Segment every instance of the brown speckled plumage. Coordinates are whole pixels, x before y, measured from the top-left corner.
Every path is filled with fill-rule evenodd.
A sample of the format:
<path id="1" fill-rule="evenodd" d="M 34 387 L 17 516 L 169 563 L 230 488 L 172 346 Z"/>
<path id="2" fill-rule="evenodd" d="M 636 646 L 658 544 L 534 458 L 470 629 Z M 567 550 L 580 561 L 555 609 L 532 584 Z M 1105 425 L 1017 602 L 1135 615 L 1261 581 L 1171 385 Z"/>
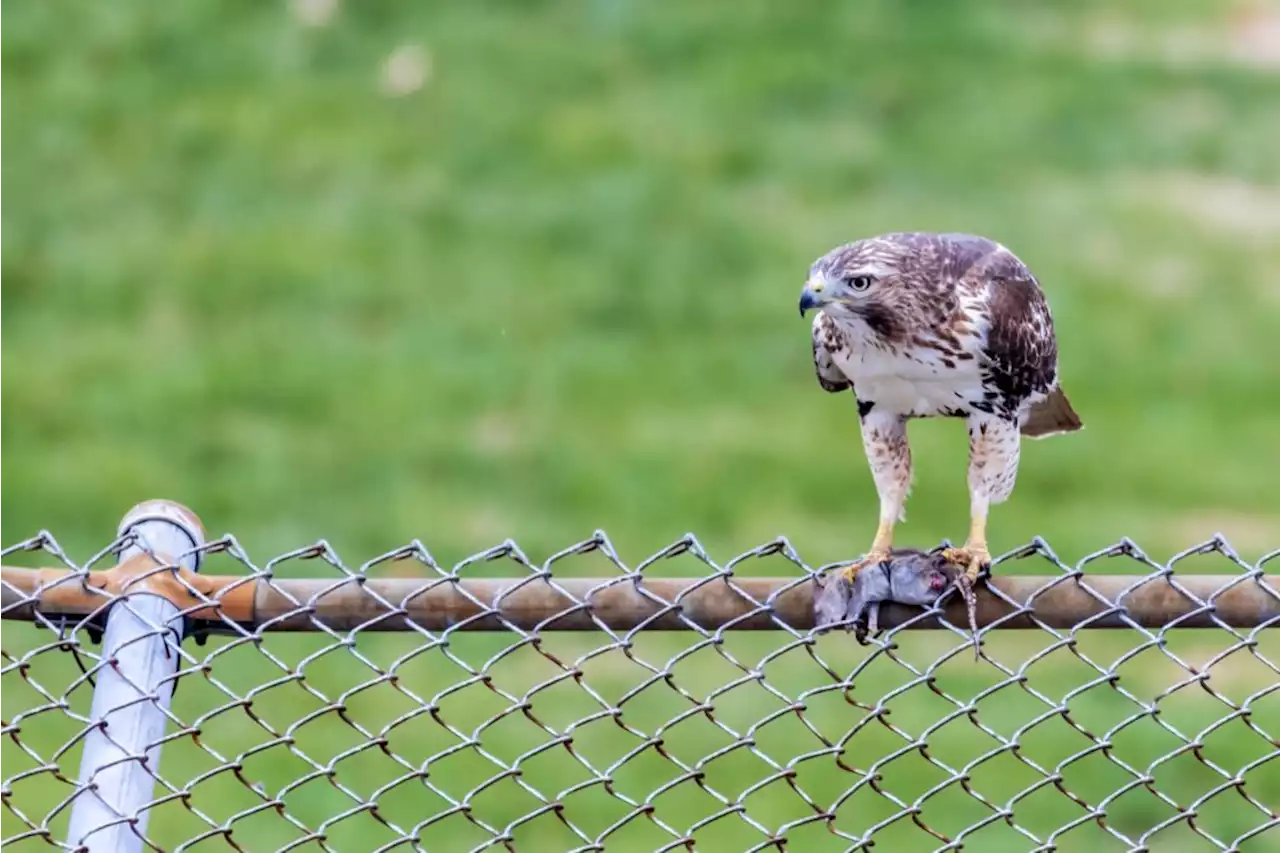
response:
<path id="1" fill-rule="evenodd" d="M 1014 420 L 1029 401 L 1033 404 L 1057 388 L 1057 345 L 1050 311 L 1035 276 L 1014 254 L 988 238 L 961 234 L 902 233 L 872 238 L 841 246 L 816 261 L 809 275 L 836 280 L 847 274 L 871 268 L 880 270 L 874 289 L 854 304 L 827 307 L 814 319 L 812 344 L 816 372 L 822 388 L 835 393 L 855 386 L 857 378 L 839 367 L 840 357 L 858 349 L 873 349 L 905 362 L 935 362 L 943 370 L 954 370 L 966 362 L 976 362 L 980 382 L 945 412 L 903 412 L 911 417 L 967 416 L 971 410 L 988 411 Z"/>
<path id="2" fill-rule="evenodd" d="M 970 453 L 969 480 L 973 517 L 984 525 L 988 505 L 1006 499 L 1014 487 L 1020 452 L 1020 435 L 1038 436 L 1076 430 L 1082 426 L 1058 384 L 1058 350 L 1051 313 L 1038 281 L 1022 261 L 999 243 L 976 235 L 915 232 L 882 235 L 839 246 L 813 263 L 801 308 L 821 307 L 812 325 L 813 362 L 820 386 L 831 393 L 852 389 L 856 396 L 865 449 L 880 496 L 882 528 L 901 517 L 912 474 L 905 422 L 913 418 L 954 417 L 968 420 Z"/>

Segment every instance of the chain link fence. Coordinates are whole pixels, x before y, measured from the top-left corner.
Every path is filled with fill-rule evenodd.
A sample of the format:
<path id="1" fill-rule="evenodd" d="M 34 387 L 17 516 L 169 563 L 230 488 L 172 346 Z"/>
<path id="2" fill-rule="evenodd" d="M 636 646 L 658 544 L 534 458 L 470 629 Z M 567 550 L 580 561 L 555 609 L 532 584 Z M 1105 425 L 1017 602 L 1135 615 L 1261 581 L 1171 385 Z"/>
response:
<path id="1" fill-rule="evenodd" d="M 418 542 L 350 567 L 324 542 L 257 564 L 231 536 L 207 543 L 197 520 L 177 505 L 151 501 L 130 511 L 115 542 L 83 564 L 70 559 L 47 532 L 3 550 L 4 558 L 56 568 L 3 570 L 3 840 L 6 850 L 342 851 L 567 850 L 917 850 L 1264 851 L 1280 847 L 1280 644 L 1272 630 L 1280 621 L 1279 551 L 1250 564 L 1218 537 L 1160 563 L 1126 540 L 1068 566 L 1041 540 L 999 558 L 978 603 L 979 660 L 961 602 L 884 609 L 881 634 L 864 647 L 843 631 L 812 630 L 813 577 L 833 567 L 808 567 L 784 539 L 718 563 L 690 535 L 637 564 L 624 563 L 602 532 L 537 564 L 511 542 L 444 567 Z"/>

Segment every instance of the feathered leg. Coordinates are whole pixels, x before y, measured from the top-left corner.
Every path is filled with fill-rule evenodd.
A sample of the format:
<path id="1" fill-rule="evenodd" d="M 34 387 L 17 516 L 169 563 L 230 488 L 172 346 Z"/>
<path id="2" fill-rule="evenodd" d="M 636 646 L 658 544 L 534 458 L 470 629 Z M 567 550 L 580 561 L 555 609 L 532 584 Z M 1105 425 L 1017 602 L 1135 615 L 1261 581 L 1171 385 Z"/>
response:
<path id="1" fill-rule="evenodd" d="M 963 548 L 946 550 L 945 556 L 949 561 L 965 567 L 966 578 L 971 583 L 990 563 L 986 532 L 989 506 L 1006 500 L 1014 488 L 1020 455 L 1020 437 L 1018 424 L 986 413 L 975 413 L 968 418 L 970 456 L 968 474 L 968 481 L 971 498 L 971 513 L 970 532 Z"/>
<path id="2" fill-rule="evenodd" d="M 864 410 L 860 418 L 862 439 L 880 501 L 879 523 L 870 549 L 863 557 L 843 570 L 846 577 L 851 581 L 861 568 L 888 560 L 892 546 L 894 524 L 904 517 L 904 508 L 911 481 L 911 458 L 906 429 L 906 419 L 896 415 L 878 413 L 872 408 Z"/>

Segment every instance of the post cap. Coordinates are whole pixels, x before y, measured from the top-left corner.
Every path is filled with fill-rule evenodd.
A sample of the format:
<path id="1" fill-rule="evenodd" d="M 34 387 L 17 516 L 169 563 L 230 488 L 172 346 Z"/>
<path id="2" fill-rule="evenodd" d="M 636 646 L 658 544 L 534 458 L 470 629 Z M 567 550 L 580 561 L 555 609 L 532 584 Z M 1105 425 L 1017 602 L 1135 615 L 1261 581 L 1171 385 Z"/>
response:
<path id="1" fill-rule="evenodd" d="M 197 549 L 205 544 L 205 528 L 197 515 L 189 508 L 177 502 L 161 499 L 153 499 L 138 503 L 125 514 L 118 527 L 117 536 L 122 537 L 139 525 L 150 522 L 165 522 L 181 530 L 190 541 L 190 549 Z M 203 555 L 197 552 L 194 556 L 194 570 L 198 571 Z"/>

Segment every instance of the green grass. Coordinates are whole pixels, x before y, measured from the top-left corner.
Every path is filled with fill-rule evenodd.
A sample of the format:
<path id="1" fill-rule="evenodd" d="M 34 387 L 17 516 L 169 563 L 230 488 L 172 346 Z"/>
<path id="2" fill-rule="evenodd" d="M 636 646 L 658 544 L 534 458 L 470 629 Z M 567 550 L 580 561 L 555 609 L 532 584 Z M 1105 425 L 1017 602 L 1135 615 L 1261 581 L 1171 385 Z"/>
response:
<path id="1" fill-rule="evenodd" d="M 1243 19 L 1212 3 L 1051 3 L 649 4 L 344 4 L 327 26 L 305 27 L 285 3 L 11 3 L 4 34 L 3 360 L 4 544 L 50 529 L 76 560 L 105 547 L 122 512 L 143 497 L 173 497 L 194 507 L 214 535 L 231 531 L 257 562 L 325 537 L 352 567 L 417 537 L 445 564 L 513 537 L 536 562 L 603 527 L 630 564 L 692 530 L 719 561 L 784 533 L 812 566 L 858 554 L 870 540 L 877 507 L 849 399 L 818 390 L 795 301 L 806 265 L 837 242 L 895 229 L 974 230 L 1007 243 L 1039 273 L 1057 318 L 1065 386 L 1089 427 L 1082 434 L 1026 444 L 1015 496 L 992 514 L 994 551 L 1043 535 L 1068 563 L 1129 535 L 1160 560 L 1221 530 L 1249 561 L 1279 545 L 1280 301 L 1280 76 L 1241 48 Z M 964 436 L 958 423 L 915 423 L 911 431 L 917 477 L 901 542 L 928 545 L 965 533 Z M 191 647 L 238 696 L 280 674 L 253 646 Z M 1273 747 L 1237 719 L 1205 737 L 1205 755 L 1233 773 Z M 421 91 L 390 98 L 380 88 L 381 63 L 405 43 L 428 50 L 431 70 Z M 675 680 L 700 701 L 743 673 L 710 648 L 675 664 Z M 1085 812 L 1051 787 L 1015 804 L 1017 822 L 1042 838 Z M 648 736 L 691 704 L 661 682 L 623 706 L 626 725 Z M 989 813 L 953 784 L 925 802 L 921 820 L 951 837 Z M 1186 753 L 1151 770 L 1160 789 L 1186 807 L 1219 778 Z M 979 703 L 978 719 L 1006 736 L 1046 708 L 1015 684 Z M 1194 683 L 1161 700 L 1162 720 L 1193 734 L 1227 711 Z M 1030 684 L 1059 702 L 1093 673 L 1064 648 L 1029 669 Z M 1142 787 L 1107 804 L 1112 826 L 1135 838 L 1173 813 Z M 588 777 L 560 747 L 528 759 L 522 780 L 551 797 Z M 466 674 L 434 648 L 408 661 L 401 686 L 428 700 Z M 928 736 L 934 757 L 957 768 L 993 745 L 964 716 Z M 287 812 L 314 830 L 350 805 L 321 779 L 284 795 Z M 1070 699 L 1073 719 L 1098 734 L 1136 710 L 1105 684 Z M 1096 752 L 1064 767 L 1064 784 L 1095 805 L 1120 786 L 1114 765 Z M 306 666 L 307 682 L 331 699 L 373 675 L 341 649 Z M 493 666 L 493 684 L 518 698 L 557 669 L 527 646 Z M 322 763 L 360 738 L 332 711 L 298 730 L 296 748 Z M 393 728 L 389 748 L 417 766 L 453 739 L 427 715 Z M 1201 827 L 1228 843 L 1262 819 L 1230 789 L 1201 809 Z M 536 802 L 507 778 L 474 796 L 474 816 L 500 830 Z M 749 683 L 715 698 L 717 720 L 742 733 L 779 706 Z M 1146 717 L 1115 735 L 1114 752 L 1144 770 L 1176 742 Z M 916 752 L 887 764 L 882 787 L 909 804 L 944 777 Z M 548 736 L 517 711 L 482 732 L 482 744 L 505 763 Z M 558 732 L 594 705 L 570 680 L 533 695 L 533 713 Z M 432 764 L 433 781 L 455 799 L 499 771 L 469 750 Z M 665 734 L 670 751 L 690 765 L 728 741 L 709 718 L 694 715 Z M 639 681 L 639 667 L 616 650 L 583 664 L 588 685 L 612 702 Z M 208 720 L 203 742 L 233 757 L 267 736 L 235 707 Z M 1186 677 L 1150 650 L 1120 669 L 1125 688 L 1150 700 Z M 1239 652 L 1212 669 L 1215 689 L 1240 703 L 1276 676 Z M 759 749 L 783 764 L 821 744 L 790 713 L 760 729 Z M 227 773 L 197 785 L 191 802 L 221 822 L 258 799 Z M 1007 753 L 973 769 L 974 788 L 1001 806 L 1032 780 Z M 385 683 L 352 698 L 348 716 L 375 732 L 415 703 Z M 579 751 L 601 769 L 642 741 L 602 719 L 575 733 Z M 651 747 L 616 771 L 618 790 L 641 800 L 677 774 Z M 441 700 L 443 717 L 467 733 L 507 704 L 481 684 Z M 1026 733 L 1026 756 L 1049 767 L 1087 745 L 1056 717 Z M 593 837 L 625 811 L 597 786 L 565 797 L 565 816 Z M 716 809 L 688 781 L 655 799 L 655 816 L 682 832 Z M 833 682 L 799 647 L 764 669 L 789 697 Z M 300 759 L 277 746 L 245 761 L 245 777 L 274 795 L 303 771 Z M 731 797 L 769 773 L 741 749 L 708 763 L 706 783 Z M 806 812 L 784 780 L 747 798 L 748 814 L 771 831 Z M 797 783 L 827 807 L 854 783 L 827 755 L 799 762 Z M 923 684 L 891 700 L 894 724 L 916 738 L 946 710 Z M 411 782 L 378 799 L 385 818 L 412 827 L 445 802 Z M 78 729 L 56 709 L 23 722 L 20 740 L 48 760 Z M 400 771 L 379 751 L 340 762 L 337 779 L 364 797 Z M 322 704 L 293 683 L 268 689 L 254 708 L 283 726 Z M 235 823 L 245 849 L 275 849 L 300 835 L 271 811 Z M 512 830 L 520 850 L 565 850 L 579 843 L 549 813 Z M 864 786 L 838 810 L 837 827 L 859 835 L 894 810 Z M 863 715 L 835 691 L 812 698 L 814 726 L 836 741 Z M 733 815 L 695 832 L 701 849 L 744 849 L 766 838 Z M 391 837 L 366 813 L 330 828 L 334 850 L 371 850 Z M 903 682 L 906 671 L 880 655 L 858 676 L 853 694 L 869 705 Z M 16 785 L 9 804 L 42 817 L 67 791 L 42 773 Z M 470 849 L 491 836 L 455 815 L 423 834 L 428 850 Z M 180 786 L 214 763 L 185 738 L 166 747 L 163 774 Z M 1001 677 L 961 655 L 940 670 L 962 702 Z M 151 830 L 169 850 L 202 825 L 175 801 L 159 809 Z M 877 722 L 853 735 L 850 762 L 864 769 L 900 742 Z M 78 673 L 65 653 L 41 652 L 28 674 L 58 696 Z M 191 722 L 227 700 L 197 678 L 184 679 L 175 713 Z M 882 850 L 932 849 L 942 844 L 905 818 L 875 833 Z M 652 849 L 673 838 L 642 817 L 610 836 L 610 849 Z M 724 649 L 749 669 L 785 644 L 783 636 L 730 636 Z M 999 821 L 965 839 L 971 850 L 1029 850 L 1034 844 Z M 477 668 L 515 637 L 457 635 L 449 649 Z M 1020 632 L 992 639 L 992 654 L 1015 668 L 1049 640 Z M 422 646 L 414 636 L 363 639 L 357 648 L 382 667 Z M 1082 637 L 1080 649 L 1107 666 L 1139 641 L 1129 634 Z M 639 636 L 634 653 L 661 669 L 691 638 Z M 1124 849 L 1090 821 L 1060 838 L 1060 849 Z M 1280 761 L 1246 774 L 1253 797 L 1280 806 Z M 1214 849 L 1180 822 L 1152 839 L 1153 850 Z M 272 636 L 265 646 L 293 665 L 328 639 Z M 6 721 L 38 700 L 13 669 L 4 675 Z M 1200 663 L 1231 643 L 1225 633 L 1170 639 Z M 824 637 L 818 651 L 843 678 L 866 654 Z M 791 832 L 791 850 L 845 849 L 817 823 Z M 607 639 L 547 635 L 545 646 L 571 662 Z M 923 666 L 941 650 L 938 637 L 902 636 L 900 653 Z M 7 623 L 5 653 L 26 654 L 49 638 Z M 1276 694 L 1253 700 L 1254 718 L 1275 737 Z M 5 743 L 5 778 L 29 759 Z M 87 688 L 68 700 L 86 714 Z M 6 811 L 4 838 L 22 825 Z M 1270 634 L 1259 649 L 1280 660 Z M 75 747 L 59 763 L 74 775 Z"/>

